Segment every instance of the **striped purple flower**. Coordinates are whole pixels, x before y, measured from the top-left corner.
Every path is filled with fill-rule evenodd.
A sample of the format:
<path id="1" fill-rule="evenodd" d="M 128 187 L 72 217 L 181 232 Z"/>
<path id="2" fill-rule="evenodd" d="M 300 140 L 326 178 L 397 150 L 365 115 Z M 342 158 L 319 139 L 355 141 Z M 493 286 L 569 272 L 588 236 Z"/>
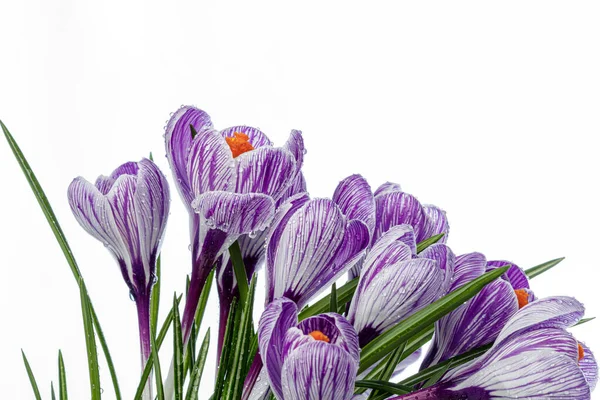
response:
<path id="1" fill-rule="evenodd" d="M 455 290 L 492 269 L 504 266 L 510 265 L 509 270 L 500 278 L 484 287 L 477 295 L 455 310 L 436 322 L 434 339 L 422 364 L 421 369 L 437 364 L 457 355 L 494 341 L 507 322 L 519 309 L 534 299 L 525 272 L 516 265 L 507 261 L 487 261 L 484 255 L 480 253 L 470 253 L 456 257 L 453 279 L 449 291 Z"/>
<path id="2" fill-rule="evenodd" d="M 584 313 L 583 305 L 574 299 L 566 297 L 555 297 L 538 300 L 524 307 L 515 313 L 500 332 L 491 349 L 478 358 L 449 371 L 442 378 L 439 383 L 411 394 L 393 397 L 397 400 L 413 400 L 429 398 L 452 399 L 476 399 L 480 400 L 495 399 L 574 399 L 583 400 L 591 398 L 591 391 L 596 387 L 598 367 L 591 351 L 576 340 L 566 329 L 580 320 Z"/>
<path id="3" fill-rule="evenodd" d="M 150 351 L 149 310 L 151 289 L 155 279 L 155 267 L 169 212 L 170 201 L 168 184 L 165 177 L 154 163 L 146 158 L 138 162 L 129 162 L 120 166 L 109 176 L 100 176 L 93 185 L 81 177 L 76 178 L 68 187 L 68 200 L 75 217 L 81 226 L 94 237 L 102 242 L 118 262 L 124 279 L 137 306 L 139 322 L 142 363 L 146 361 Z"/>
<path id="4" fill-rule="evenodd" d="M 260 319 L 258 329 L 259 351 L 264 362 L 267 378 L 271 389 L 278 400 L 347 400 L 353 397 L 355 379 L 359 361 L 358 337 L 352 326 L 344 317 L 334 313 L 323 314 L 298 322 L 297 316 L 298 310 L 296 303 L 286 298 L 279 298 L 268 305 Z"/>
<path id="5" fill-rule="evenodd" d="M 403 224 L 392 227 L 377 240 L 365 259 L 357 288 L 349 309 L 348 318 L 358 332 L 361 348 L 374 338 L 412 314 L 435 301 L 447 292 L 454 269 L 454 254 L 445 244 L 436 244 L 417 255 L 415 233 L 411 225 Z"/>
<path id="6" fill-rule="evenodd" d="M 304 180 L 300 172 L 304 154 L 302 137 L 300 131 L 292 131 L 288 142 L 281 148 L 275 148 L 265 134 L 258 129 L 246 126 L 238 126 L 216 131 L 207 112 L 186 105 L 173 114 L 167 125 L 165 137 L 167 156 L 180 194 L 190 214 L 190 235 L 193 267 L 190 288 L 182 320 L 185 341 L 189 336 L 191 324 L 202 288 L 213 265 L 234 241 L 239 239 L 249 278 L 264 255 L 264 231 L 272 219 L 276 203 L 293 191 L 304 189 Z M 226 258 L 219 263 L 218 284 L 222 308 L 228 311 L 231 298 L 236 292 L 235 281 L 230 264 Z"/>

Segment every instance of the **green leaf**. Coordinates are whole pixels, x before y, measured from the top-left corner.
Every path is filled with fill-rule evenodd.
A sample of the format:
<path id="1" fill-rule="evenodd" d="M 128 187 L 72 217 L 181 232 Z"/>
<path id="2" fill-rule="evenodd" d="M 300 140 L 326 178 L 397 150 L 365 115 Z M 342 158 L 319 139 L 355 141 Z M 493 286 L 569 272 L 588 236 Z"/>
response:
<path id="1" fill-rule="evenodd" d="M 164 390 L 162 380 L 162 374 L 160 365 L 159 354 L 155 337 L 153 334 L 150 338 L 151 344 L 151 348 L 152 350 L 156 349 L 156 351 L 152 351 L 152 355 L 148 359 L 147 364 L 153 364 L 154 369 L 155 373 L 155 379 L 157 391 L 157 400 L 164 400 Z"/>
<path id="2" fill-rule="evenodd" d="M 52 400 L 56 400 L 56 397 L 53 385 L 53 383 L 51 380 L 51 398 Z"/>
<path id="3" fill-rule="evenodd" d="M 116 399 L 119 400 L 121 399 L 121 395 L 120 390 L 118 383 L 118 379 L 112 358 L 102 329 L 96 313 L 91 303 L 90 302 L 89 306 L 96 335 L 99 341 L 104 353 L 106 362 L 110 373 L 113 384 Z M 88 298 L 89 301 L 89 295 Z"/>
<path id="4" fill-rule="evenodd" d="M 151 337 L 156 338 L 158 319 L 160 298 L 161 278 L 161 255 L 159 255 L 157 259 L 155 277 L 156 275 L 156 281 L 152 288 L 151 294 L 150 313 L 150 317 Z"/>
<path id="5" fill-rule="evenodd" d="M 59 349 L 58 361 L 59 375 L 59 396 L 60 400 L 68 400 L 67 382 L 66 377 L 66 373 L 62 353 Z"/>
<path id="6" fill-rule="evenodd" d="M 219 362 L 215 384 L 215 388 L 213 396 L 213 399 L 221 399 L 221 395 L 223 390 L 223 386 L 226 373 L 228 369 L 230 359 L 231 345 L 223 347 Z M 231 344 L 231 340 L 233 336 L 235 322 L 238 306 L 238 301 L 235 296 L 232 301 L 227 321 L 223 344 L 224 343 Z"/>
<path id="7" fill-rule="evenodd" d="M 423 386 L 423 388 L 425 388 L 430 387 L 434 385 L 441 379 L 451 366 L 450 362 L 449 364 L 447 364 L 441 368 L 433 375 L 427 380 Z"/>
<path id="8" fill-rule="evenodd" d="M 99 371 L 97 350 L 91 312 L 89 303 L 87 290 L 82 277 L 80 280 L 80 296 L 82 312 L 82 317 L 84 325 L 85 337 L 87 352 L 89 377 L 90 379 L 91 400 L 101 399 L 101 391 Z"/>
<path id="9" fill-rule="evenodd" d="M 527 269 L 525 272 L 530 279 L 535 277 L 543 273 L 552 268 L 561 262 L 565 259 L 565 257 L 561 257 L 561 258 L 554 259 L 546 262 L 534 267 Z"/>
<path id="10" fill-rule="evenodd" d="M 388 357 L 381 362 L 385 366 L 379 375 L 377 380 L 384 381 L 389 381 L 401 359 L 407 344 L 406 341 L 404 344 L 398 347 L 387 356 Z M 377 390 L 373 390 L 369 396 L 367 400 L 374 400 L 380 397 L 386 398 L 387 396 L 382 392 Z"/>
<path id="11" fill-rule="evenodd" d="M 157 343 L 157 346 L 160 348 L 172 323 L 174 311 L 172 307 L 167 316 L 166 316 L 160 331 L 159 332 L 156 339 Z M 177 299 L 177 303 L 179 306 L 180 300 L 181 302 L 182 295 L 180 295 Z"/>
<path id="12" fill-rule="evenodd" d="M 327 295 L 312 305 L 303 309 L 298 316 L 300 321 L 312 316 L 328 312 L 331 300 L 330 301 L 331 295 Z M 345 304 L 351 300 L 357 287 L 359 278 L 352 279 L 336 290 L 338 304 Z"/>
<path id="13" fill-rule="evenodd" d="M 22 354 L 23 361 L 34 393 L 36 400 L 41 400 L 41 396 L 38 387 L 37 383 L 32 370 L 25 354 L 23 350 L 21 350 Z"/>
<path id="14" fill-rule="evenodd" d="M 394 349 L 422 331 L 427 328 L 440 318 L 452 311 L 474 296 L 485 286 L 505 273 L 509 266 L 494 269 L 468 283 L 431 304 L 410 316 L 376 338 L 364 347 L 361 352 L 361 359 L 359 369 L 359 373 L 363 372 L 369 367 L 377 362 Z"/>
<path id="15" fill-rule="evenodd" d="M 183 387 L 184 383 L 183 368 L 183 342 L 181 328 L 181 322 L 178 308 L 177 297 L 174 293 L 173 300 L 173 350 L 174 354 L 173 358 L 174 366 L 174 396 L 175 400 L 183 400 Z"/>
<path id="16" fill-rule="evenodd" d="M 233 357 L 228 376 L 224 393 L 224 399 L 236 400 L 241 398 L 244 380 L 247 372 L 246 370 L 248 363 L 249 349 L 252 337 L 252 322 L 253 308 L 256 285 L 256 275 L 254 275 L 251 283 L 246 301 L 243 305 L 241 313 L 240 325 L 237 330 L 237 339 L 232 357 Z"/>
<path id="17" fill-rule="evenodd" d="M 194 366 L 191 375 L 190 381 L 187 392 L 186 396 L 186 400 L 198 400 L 198 393 L 203 371 L 205 364 L 208 350 L 210 342 L 210 326 L 205 335 L 197 357 L 197 361 Z"/>
<path id="18" fill-rule="evenodd" d="M 445 371 L 463 364 L 480 356 L 492 347 L 492 344 L 488 344 L 474 349 L 427 368 L 410 377 L 407 378 L 400 382 L 400 384 L 411 386 L 427 380 L 440 374 L 440 371 Z"/>
<path id="19" fill-rule="evenodd" d="M 184 377 L 189 369 L 192 372 L 195 363 L 194 356 L 191 354 L 195 353 L 195 345 L 202 322 L 215 274 L 215 268 L 213 268 L 209 274 L 201 293 L 195 315 L 192 327 L 192 331 L 188 345 L 188 351 L 189 355 L 185 358 L 184 365 Z"/>
<path id="20" fill-rule="evenodd" d="M 82 277 L 71 249 L 49 202 L 37 178 L 17 143 L 4 124 L 0 120 L 0 125 L 7 141 L 32 190 L 49 225 L 69 265 L 78 286 Z M 111 376 L 117 400 L 121 399 L 118 381 L 116 375 L 112 369 L 112 364 L 108 364 L 111 369 Z M 102 345 L 107 361 L 112 360 L 105 342 Z M 95 317 L 94 321 L 95 329 L 101 333 L 100 322 Z M 93 306 L 88 297 L 89 307 L 95 315 Z"/>
<path id="21" fill-rule="evenodd" d="M 230 257 L 232 262 L 233 268 L 235 275 L 240 296 L 240 304 L 246 304 L 246 300 L 248 296 L 248 278 L 246 274 L 246 270 L 241 254 L 239 244 L 236 240 L 229 248 Z"/>
<path id="22" fill-rule="evenodd" d="M 441 233 L 433 236 L 418 243 L 417 246 L 417 253 L 419 253 L 426 249 L 428 247 L 436 243 L 443 238 L 445 234 Z"/>
<path id="23" fill-rule="evenodd" d="M 336 283 L 333 283 L 330 296 L 330 304 L 329 311 L 335 313 L 339 312 L 338 311 L 338 305 L 337 296 Z"/>
<path id="24" fill-rule="evenodd" d="M 597 317 L 591 317 L 587 318 L 584 318 L 582 319 L 576 324 L 573 326 L 578 326 L 586 323 L 591 321 L 595 319 Z"/>
<path id="25" fill-rule="evenodd" d="M 404 385 L 396 384 L 385 381 L 375 380 L 359 380 L 355 382 L 355 388 L 363 388 L 376 390 L 385 392 L 390 394 L 397 395 L 401 395 L 406 394 L 412 392 L 412 388 Z"/>

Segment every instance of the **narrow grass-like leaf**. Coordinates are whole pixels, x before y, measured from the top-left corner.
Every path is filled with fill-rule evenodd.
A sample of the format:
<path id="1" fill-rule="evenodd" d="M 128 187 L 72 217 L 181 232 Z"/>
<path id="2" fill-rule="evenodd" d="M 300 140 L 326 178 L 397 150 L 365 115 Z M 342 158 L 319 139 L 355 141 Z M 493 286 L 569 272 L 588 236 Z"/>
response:
<path id="1" fill-rule="evenodd" d="M 191 375 L 190 381 L 186 395 L 186 400 L 198 400 L 198 393 L 203 371 L 205 364 L 210 342 L 210 327 L 209 327 L 204 337 L 202 344 L 198 353 L 197 360 L 193 368 Z"/>
<path id="2" fill-rule="evenodd" d="M 492 347 L 492 344 L 488 344 L 469 351 L 451 358 L 447 360 L 425 369 L 412 376 L 409 377 L 401 381 L 400 384 L 412 386 L 436 376 L 442 371 L 457 367 L 480 356 Z"/>
<path id="3" fill-rule="evenodd" d="M 597 317 L 591 317 L 587 318 L 584 318 L 582 319 L 576 324 L 573 326 L 578 326 L 586 323 L 591 321 L 595 319 Z"/>
<path id="4" fill-rule="evenodd" d="M 37 383 L 32 370 L 25 354 L 23 350 L 21 350 L 23 360 L 29 380 L 33 390 L 36 400 L 41 400 L 41 397 Z"/>
<path id="5" fill-rule="evenodd" d="M 394 395 L 401 395 L 409 393 L 412 391 L 412 388 L 408 386 L 393 383 L 385 381 L 375 380 L 359 380 L 355 382 L 355 388 L 363 388 L 376 390 L 385 392 Z"/>
<path id="6" fill-rule="evenodd" d="M 214 399 L 221 399 L 226 372 L 227 372 L 229 365 L 231 346 L 229 345 L 223 348 L 219 362 L 215 384 L 214 393 L 212 397 Z M 227 321 L 224 339 L 224 343 L 231 344 L 231 340 L 233 336 L 236 316 L 238 307 L 237 299 L 235 296 L 232 302 Z"/>
<path id="7" fill-rule="evenodd" d="M 331 299 L 330 301 L 331 294 L 329 294 L 312 305 L 303 309 L 299 315 L 299 320 L 302 320 L 312 316 L 327 312 L 329 310 Z M 349 281 L 336 290 L 338 304 L 344 304 L 351 301 L 357 286 L 359 277 Z"/>
<path id="8" fill-rule="evenodd" d="M 121 400 L 120 388 L 118 384 L 118 379 L 112 358 L 102 329 L 96 313 L 91 303 L 90 302 L 89 307 L 96 335 L 101 345 L 113 384 L 116 399 Z M 89 301 L 89 295 L 88 298 Z"/>
<path id="9" fill-rule="evenodd" d="M 160 330 L 157 336 L 157 346 L 160 348 L 172 323 L 173 319 L 173 309 L 171 309 L 166 317 Z M 178 295 L 177 302 L 179 306 L 180 300 L 181 302 L 182 295 Z"/>
<path id="10" fill-rule="evenodd" d="M 59 379 L 59 396 L 60 400 L 68 400 L 67 382 L 66 377 L 66 372 L 63 358 L 62 353 L 59 349 L 58 359 Z"/>
<path id="11" fill-rule="evenodd" d="M 554 259 L 546 262 L 534 267 L 527 269 L 525 272 L 530 279 L 535 277 L 547 271 L 555 266 L 561 262 L 565 259 L 565 257 L 561 257 L 561 258 Z"/>
<path id="12" fill-rule="evenodd" d="M 433 236 L 418 243 L 417 246 L 417 253 L 419 253 L 426 249 L 428 247 L 436 243 L 443 238 L 445 234 L 441 233 Z"/>
<path id="13" fill-rule="evenodd" d="M 402 357 L 407 344 L 406 342 L 397 348 L 388 355 L 388 356 L 380 363 L 384 365 L 383 369 L 379 375 L 377 380 L 384 381 L 389 381 Z M 381 397 L 388 397 L 383 393 L 377 390 L 373 390 L 370 394 L 367 400 L 375 400 Z"/>
<path id="14" fill-rule="evenodd" d="M 240 323 L 237 332 L 237 337 L 235 347 L 232 356 L 232 362 L 229 371 L 224 394 L 225 399 L 234 400 L 241 398 L 244 380 L 246 373 L 246 369 L 248 362 L 248 352 L 252 337 L 252 321 L 254 298 L 256 286 L 256 275 L 254 275 L 251 283 L 246 301 L 242 307 Z"/>
<path id="15" fill-rule="evenodd" d="M 157 392 L 157 400 L 164 400 L 164 390 L 162 380 L 162 374 L 160 365 L 159 354 L 155 337 L 152 334 L 150 338 L 151 343 L 151 347 L 153 350 L 156 349 L 156 351 L 152 351 L 152 358 L 149 357 L 147 364 L 153 364 L 154 369 L 156 386 Z"/>
<path id="16" fill-rule="evenodd" d="M 248 295 L 249 286 L 248 288 L 248 278 L 246 274 L 245 266 L 241 255 L 241 251 L 238 243 L 236 240 L 229 248 L 229 252 L 232 263 L 235 276 L 240 297 L 240 304 L 246 304 L 246 300 Z"/>
<path id="17" fill-rule="evenodd" d="M 82 312 L 82 317 L 84 325 L 86 346 L 87 350 L 88 365 L 88 369 L 90 381 L 91 400 L 101 400 L 101 393 L 99 369 L 96 342 L 93 324 L 93 320 L 89 302 L 87 289 L 83 280 L 84 279 L 80 279 L 80 296 Z"/>
<path id="18" fill-rule="evenodd" d="M 425 388 L 430 387 L 434 385 L 441 379 L 451 366 L 451 364 L 449 363 L 442 367 L 424 383 L 423 388 Z"/>
<path id="19" fill-rule="evenodd" d="M 337 313 L 338 309 L 337 292 L 336 287 L 336 283 L 333 283 L 330 296 L 330 302 L 329 311 L 335 313 Z"/>
<path id="20" fill-rule="evenodd" d="M 82 277 L 76 261 L 67 240 L 48 200 L 36 176 L 15 140 L 4 124 L 0 120 L 0 125 L 7 141 L 34 194 L 43 213 L 64 255 L 78 285 Z M 112 365 L 111 357 L 105 342 L 101 342 L 103 350 L 111 371 L 111 376 L 117 400 L 121 399 L 120 391 L 118 381 Z M 96 331 L 101 332 L 100 324 L 97 318 L 93 318 Z M 89 307 L 95 315 L 93 306 L 91 301 L 88 296 Z"/>
<path id="21" fill-rule="evenodd" d="M 51 398 L 52 400 L 56 400 L 56 395 L 54 389 L 53 383 L 51 380 Z"/>
<path id="22" fill-rule="evenodd" d="M 178 308 L 177 297 L 174 293 L 173 300 L 173 349 L 174 357 L 173 355 L 174 369 L 174 396 L 175 400 L 183 400 L 183 387 L 184 383 L 183 368 L 183 342 L 181 328 L 181 322 Z"/>
<path id="23" fill-rule="evenodd" d="M 505 266 L 488 272 L 413 314 L 373 340 L 362 349 L 359 369 L 359 373 L 364 371 L 369 367 L 384 357 L 390 352 L 397 347 L 430 326 L 436 321 L 458 307 L 481 291 L 485 286 L 505 273 L 509 266 Z"/>
<path id="24" fill-rule="evenodd" d="M 161 255 L 159 255 L 157 259 L 155 276 L 156 278 L 155 284 L 153 285 L 151 293 L 150 312 L 150 318 L 151 336 L 156 339 L 158 320 L 159 308 L 160 300 L 161 278 Z"/>

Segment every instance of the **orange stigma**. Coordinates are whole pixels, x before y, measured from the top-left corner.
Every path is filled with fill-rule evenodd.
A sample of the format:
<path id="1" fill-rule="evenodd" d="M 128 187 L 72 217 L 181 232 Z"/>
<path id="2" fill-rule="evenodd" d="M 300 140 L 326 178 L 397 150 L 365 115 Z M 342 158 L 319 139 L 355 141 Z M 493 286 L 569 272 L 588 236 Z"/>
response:
<path id="1" fill-rule="evenodd" d="M 518 302 L 519 309 L 523 308 L 525 306 L 529 303 L 529 295 L 525 289 L 516 289 L 515 292 Z"/>
<path id="2" fill-rule="evenodd" d="M 233 157 L 235 158 L 244 153 L 255 149 L 249 141 L 249 137 L 245 134 L 240 132 L 234 132 L 234 137 L 226 137 L 225 139 L 231 150 Z"/>
<path id="3" fill-rule="evenodd" d="M 328 336 L 327 336 L 323 333 L 321 331 L 315 330 L 316 331 L 312 331 L 309 335 L 315 339 L 315 340 L 322 341 L 328 343 L 330 342 L 330 340 Z"/>
<path id="4" fill-rule="evenodd" d="M 578 343 L 578 361 L 580 361 L 584 358 L 585 354 L 585 353 L 584 349 L 582 345 Z"/>

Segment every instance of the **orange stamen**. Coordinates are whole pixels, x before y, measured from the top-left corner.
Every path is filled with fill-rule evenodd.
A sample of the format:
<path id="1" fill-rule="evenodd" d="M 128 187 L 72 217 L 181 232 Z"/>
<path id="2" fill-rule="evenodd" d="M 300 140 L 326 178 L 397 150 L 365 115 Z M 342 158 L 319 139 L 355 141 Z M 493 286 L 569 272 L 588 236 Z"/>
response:
<path id="1" fill-rule="evenodd" d="M 225 139 L 231 150 L 233 157 L 235 158 L 244 153 L 255 149 L 249 141 L 249 137 L 245 134 L 240 132 L 234 132 L 234 137 L 226 137 Z"/>
<path id="2" fill-rule="evenodd" d="M 585 353 L 584 349 L 582 345 L 578 343 L 578 361 L 580 361 L 584 358 L 585 354 Z"/>
<path id="3" fill-rule="evenodd" d="M 321 331 L 315 330 L 316 331 L 312 331 L 309 335 L 313 337 L 315 340 L 322 341 L 328 343 L 330 342 L 330 340 L 328 336 L 327 336 L 323 333 Z"/>
<path id="4" fill-rule="evenodd" d="M 525 306 L 529 303 L 529 295 L 525 289 L 516 289 L 515 292 L 518 302 L 519 309 L 520 309 Z"/>

